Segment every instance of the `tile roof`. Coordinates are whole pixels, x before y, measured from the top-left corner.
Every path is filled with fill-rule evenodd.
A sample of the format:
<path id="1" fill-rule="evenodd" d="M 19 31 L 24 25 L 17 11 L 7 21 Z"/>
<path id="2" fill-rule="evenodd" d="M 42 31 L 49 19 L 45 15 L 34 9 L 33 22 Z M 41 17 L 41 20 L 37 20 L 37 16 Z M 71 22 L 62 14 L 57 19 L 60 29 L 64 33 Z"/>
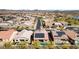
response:
<path id="1" fill-rule="evenodd" d="M 68 36 L 72 39 L 76 38 L 77 34 L 76 32 L 69 30 L 63 32 L 67 33 L 65 34 Z"/>
<path id="2" fill-rule="evenodd" d="M 4 40 L 8 39 L 8 41 L 15 30 L 11 29 L 7 31 L 0 31 L 0 38 Z"/>

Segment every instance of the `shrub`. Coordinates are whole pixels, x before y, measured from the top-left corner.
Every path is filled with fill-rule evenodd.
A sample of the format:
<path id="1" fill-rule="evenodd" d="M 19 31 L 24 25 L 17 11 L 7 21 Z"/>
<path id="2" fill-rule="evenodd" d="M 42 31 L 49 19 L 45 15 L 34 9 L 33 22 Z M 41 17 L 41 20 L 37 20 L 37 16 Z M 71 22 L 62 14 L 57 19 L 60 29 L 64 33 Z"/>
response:
<path id="1" fill-rule="evenodd" d="M 28 48 L 28 43 L 26 42 L 20 42 L 18 45 L 19 48 L 22 49 Z"/>
<path id="2" fill-rule="evenodd" d="M 12 47 L 12 43 L 10 42 L 5 42 L 4 44 L 4 48 L 11 48 Z"/>
<path id="3" fill-rule="evenodd" d="M 47 46 L 49 49 L 55 48 L 54 47 L 54 42 L 52 41 L 48 41 Z"/>
<path id="4" fill-rule="evenodd" d="M 32 45 L 33 45 L 34 48 L 39 49 L 40 47 L 40 42 L 38 41 L 33 41 Z"/>
<path id="5" fill-rule="evenodd" d="M 62 48 L 65 49 L 69 49 L 70 47 L 70 45 L 66 43 L 63 43 Z"/>

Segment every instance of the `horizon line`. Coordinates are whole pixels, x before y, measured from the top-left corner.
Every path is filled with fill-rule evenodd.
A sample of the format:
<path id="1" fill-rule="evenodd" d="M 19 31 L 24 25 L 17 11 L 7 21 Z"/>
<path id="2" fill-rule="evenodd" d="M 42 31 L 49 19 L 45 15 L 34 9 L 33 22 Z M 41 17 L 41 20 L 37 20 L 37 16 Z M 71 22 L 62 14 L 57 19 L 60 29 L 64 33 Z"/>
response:
<path id="1" fill-rule="evenodd" d="M 0 9 L 1 10 L 44 10 L 55 11 L 55 10 L 62 11 L 68 11 L 79 10 L 79 9 Z"/>

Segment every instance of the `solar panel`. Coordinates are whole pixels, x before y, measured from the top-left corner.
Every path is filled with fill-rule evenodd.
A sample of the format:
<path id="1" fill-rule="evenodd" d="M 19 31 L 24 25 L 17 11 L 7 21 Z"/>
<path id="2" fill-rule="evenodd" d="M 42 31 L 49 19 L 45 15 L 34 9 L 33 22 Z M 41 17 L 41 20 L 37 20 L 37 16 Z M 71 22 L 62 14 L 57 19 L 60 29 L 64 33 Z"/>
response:
<path id="1" fill-rule="evenodd" d="M 35 38 L 44 38 L 44 33 L 35 33 Z"/>
<path id="2" fill-rule="evenodd" d="M 64 32 L 55 32 L 59 35 L 57 36 L 61 36 L 65 34 Z"/>

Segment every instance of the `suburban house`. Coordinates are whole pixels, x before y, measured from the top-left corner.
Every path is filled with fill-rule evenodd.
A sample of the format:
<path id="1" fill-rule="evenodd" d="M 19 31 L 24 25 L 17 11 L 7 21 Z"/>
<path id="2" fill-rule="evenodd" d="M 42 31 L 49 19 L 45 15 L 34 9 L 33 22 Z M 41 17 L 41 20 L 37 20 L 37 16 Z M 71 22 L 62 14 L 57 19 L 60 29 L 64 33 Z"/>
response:
<path id="1" fill-rule="evenodd" d="M 34 33 L 34 40 L 37 40 L 42 42 L 47 41 L 49 40 L 48 36 L 48 32 L 44 29 L 38 29 L 40 30 L 36 30 Z"/>
<path id="2" fill-rule="evenodd" d="M 79 39 L 79 31 L 75 33 L 77 33 L 77 39 Z"/>
<path id="3" fill-rule="evenodd" d="M 78 36 L 74 39 L 76 40 L 79 40 L 79 28 L 73 31 L 75 31 L 77 35 Z"/>
<path id="4" fill-rule="evenodd" d="M 71 30 L 64 30 L 65 34 L 70 38 L 73 40 L 77 37 L 77 33 L 75 31 Z"/>
<path id="5" fill-rule="evenodd" d="M 4 22 L 3 21 L 2 17 L 1 19 L 0 17 L 0 23 Z"/>
<path id="6" fill-rule="evenodd" d="M 50 40 L 48 38 L 48 33 L 44 28 L 43 30 L 42 24 L 40 19 L 37 19 L 36 21 L 35 28 L 36 30 L 34 32 L 34 38 L 33 36 L 34 40 L 34 41 L 38 41 L 42 42 Z"/>
<path id="7" fill-rule="evenodd" d="M 51 27 L 52 25 L 53 19 L 48 18 L 46 19 L 47 18 L 43 19 L 45 23 L 46 27 Z"/>
<path id="8" fill-rule="evenodd" d="M 16 33 L 17 33 L 17 31 L 13 29 L 11 29 L 4 31 L 0 31 L 0 41 L 11 41 Z"/>
<path id="9" fill-rule="evenodd" d="M 64 30 L 65 34 L 68 36 L 69 40 L 69 41 L 73 46 L 75 44 L 75 40 L 77 36 L 77 33 L 75 31 L 71 30 Z"/>
<path id="10" fill-rule="evenodd" d="M 25 20 L 24 25 L 28 26 L 32 26 L 33 25 L 31 21 L 26 21 Z"/>
<path id="11" fill-rule="evenodd" d="M 54 22 L 53 25 L 58 26 L 64 26 L 64 24 L 60 22 Z"/>
<path id="12" fill-rule="evenodd" d="M 34 32 L 30 31 L 23 29 L 25 30 L 21 30 L 23 31 L 17 33 L 14 38 L 13 41 L 17 42 L 26 41 L 27 41 L 29 44 L 31 40 L 31 36 L 33 33 Z"/>
<path id="13" fill-rule="evenodd" d="M 0 23 L 0 26 L 5 27 L 7 27 L 11 24 L 7 22 L 2 22 L 4 23 Z"/>
<path id="14" fill-rule="evenodd" d="M 10 28 L 11 28 L 11 23 L 7 22 L 4 22 L 0 23 L 0 30 L 6 30 Z"/>
<path id="15" fill-rule="evenodd" d="M 66 32 L 60 31 L 52 31 L 52 36 L 54 40 L 55 43 L 57 44 L 61 44 L 65 41 L 66 42 L 68 42 L 68 38 L 66 34 L 64 33 Z"/>

